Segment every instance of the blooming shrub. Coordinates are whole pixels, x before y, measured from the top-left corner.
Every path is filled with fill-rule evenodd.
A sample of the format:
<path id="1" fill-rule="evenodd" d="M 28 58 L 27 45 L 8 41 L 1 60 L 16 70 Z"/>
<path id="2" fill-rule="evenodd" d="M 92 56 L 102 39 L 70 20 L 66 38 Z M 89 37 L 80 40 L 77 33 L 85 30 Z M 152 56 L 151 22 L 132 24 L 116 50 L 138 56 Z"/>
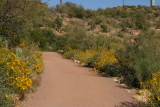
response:
<path id="1" fill-rule="evenodd" d="M 87 49 L 83 51 L 81 50 L 77 50 L 77 53 L 74 58 L 77 60 L 81 61 L 80 62 L 90 66 L 93 66 L 93 60 L 94 56 L 98 53 L 97 52 L 96 48 L 91 48 L 93 49 Z"/>
<path id="2" fill-rule="evenodd" d="M 156 73 L 154 73 L 152 74 L 152 78 L 151 79 L 147 81 L 142 83 L 142 87 L 146 89 L 151 93 L 150 96 L 147 97 L 148 102 L 151 107 L 159 107 L 160 105 L 160 72 Z"/>
<path id="3" fill-rule="evenodd" d="M 117 67 L 118 63 L 118 61 L 116 57 L 115 56 L 112 51 L 111 51 L 106 48 L 101 48 L 99 55 L 96 62 L 95 61 L 95 66 L 100 72 L 101 73 L 105 76 L 113 76 L 118 75 L 117 71 L 118 71 Z"/>
<path id="4" fill-rule="evenodd" d="M 102 47 L 95 47 L 97 48 L 93 48 L 84 50 L 80 50 L 76 49 L 77 50 L 71 49 L 69 48 L 64 54 L 65 57 L 78 60 L 82 63 L 87 65 L 91 67 L 93 67 L 97 70 L 95 71 L 99 71 L 99 73 L 107 74 L 111 75 L 116 73 L 118 73 L 114 71 L 117 71 L 116 64 L 118 64 L 118 61 L 113 53 L 114 52 L 112 52 L 106 48 Z"/>
<path id="5" fill-rule="evenodd" d="M 4 106 L 8 99 L 12 99 L 13 100 L 9 102 L 15 103 L 15 99 L 17 99 L 21 97 L 26 93 L 32 91 L 33 87 L 33 83 L 38 74 L 43 70 L 42 66 L 41 55 L 42 54 L 38 53 L 36 48 L 32 43 L 31 45 L 24 43 L 23 43 L 18 46 L 18 47 L 11 49 L 10 50 L 7 46 L 3 45 L 0 46 L 0 85 L 1 85 L 0 87 L 4 92 L 0 93 L 2 94 L 0 99 L 4 99 L 0 101 L 0 106 L 1 104 Z M 3 101 L 5 103 L 2 103 Z M 17 96 L 19 97 L 14 97 Z M 3 88 L 4 87 L 6 88 Z M 7 91 L 8 90 L 10 91 Z M 5 98 L 2 98 L 3 97 Z"/>
<path id="6" fill-rule="evenodd" d="M 63 55 L 65 57 L 69 59 L 74 59 L 74 56 L 78 53 L 77 50 L 76 50 L 69 48 L 68 48 Z"/>
<path id="7" fill-rule="evenodd" d="M 102 68 L 107 64 L 113 64 L 118 62 L 118 61 L 112 52 L 106 48 L 102 49 L 97 60 L 97 62 L 95 62 L 96 67 L 98 68 Z"/>

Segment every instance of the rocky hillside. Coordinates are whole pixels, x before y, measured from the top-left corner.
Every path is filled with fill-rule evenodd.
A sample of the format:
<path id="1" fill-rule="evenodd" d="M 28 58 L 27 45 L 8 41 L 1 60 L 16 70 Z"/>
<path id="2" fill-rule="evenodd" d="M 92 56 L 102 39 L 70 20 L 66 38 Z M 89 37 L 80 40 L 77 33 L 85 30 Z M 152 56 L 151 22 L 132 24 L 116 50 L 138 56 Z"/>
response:
<path id="1" fill-rule="evenodd" d="M 121 39 L 121 38 L 133 41 L 139 34 L 144 32 L 150 30 L 160 31 L 160 7 L 152 7 L 132 6 L 128 6 L 111 8 L 94 10 L 87 10 L 82 7 L 72 3 L 67 3 L 63 5 L 63 7 L 58 6 L 50 9 L 51 14 L 50 15 L 47 19 L 50 23 L 50 27 L 56 34 L 61 35 L 65 34 L 71 30 L 74 27 L 78 26 L 84 29 L 87 33 L 88 34 L 93 35 L 97 35 L 112 36 L 112 37 Z"/>

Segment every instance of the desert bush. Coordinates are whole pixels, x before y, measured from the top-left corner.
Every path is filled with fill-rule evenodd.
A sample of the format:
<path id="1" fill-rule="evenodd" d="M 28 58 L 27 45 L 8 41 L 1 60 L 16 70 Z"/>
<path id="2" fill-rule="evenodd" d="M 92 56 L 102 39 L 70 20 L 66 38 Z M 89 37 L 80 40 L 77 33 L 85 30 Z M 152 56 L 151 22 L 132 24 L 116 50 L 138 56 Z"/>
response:
<path id="1" fill-rule="evenodd" d="M 119 38 L 124 38 L 124 34 L 123 31 L 124 29 L 117 31 L 116 36 L 121 37 Z"/>
<path id="2" fill-rule="evenodd" d="M 88 30 L 94 30 L 96 28 L 96 24 L 92 21 L 88 22 L 88 25 L 90 25 L 90 29 Z"/>
<path id="3" fill-rule="evenodd" d="M 146 20 L 146 19 L 141 17 L 137 17 L 135 21 L 136 28 L 138 29 L 147 30 L 150 26 L 150 25 Z"/>
<path id="4" fill-rule="evenodd" d="M 35 81 L 37 75 L 42 72 L 43 69 L 42 66 L 41 56 L 36 50 L 37 47 L 33 44 L 25 43 L 23 43 L 18 46 L 18 47 L 10 49 L 4 44 L 0 46 L 0 72 L 0 81 L 1 79 L 0 85 L 0 89 L 2 89 L 0 93 L 1 95 L 0 100 L 0 104 L 4 106 L 5 105 L 14 105 L 14 103 L 24 96 L 25 93 L 32 91 L 35 87 L 33 87 L 33 81 Z"/>
<path id="5" fill-rule="evenodd" d="M 127 48 L 123 52 L 119 52 L 118 55 L 119 62 L 121 66 L 124 74 L 121 75 L 126 75 L 125 78 L 129 77 L 131 78 L 127 80 L 133 79 L 131 81 L 135 81 L 136 84 L 134 85 L 139 87 L 138 81 L 139 82 L 144 82 L 150 79 L 152 74 L 157 72 L 160 70 L 159 66 L 159 62 L 158 59 L 160 59 L 159 51 L 159 47 L 158 46 L 160 42 L 159 41 L 159 34 L 156 33 L 152 31 L 148 31 L 148 32 L 141 34 L 140 34 L 136 40 L 136 43 L 132 44 L 126 44 Z M 135 84 L 133 82 L 129 83 L 131 84 Z"/>
<path id="6" fill-rule="evenodd" d="M 54 32 L 48 29 L 41 29 L 37 28 L 39 29 L 33 29 L 30 31 L 29 38 L 30 39 L 36 43 L 39 44 L 39 48 L 42 50 L 56 50 L 54 49 L 55 45 L 54 47 L 55 43 L 54 42 L 56 38 L 56 35 L 52 33 Z"/>
<path id="7" fill-rule="evenodd" d="M 90 9 L 86 10 L 85 9 L 84 16 L 86 18 L 91 18 L 96 16 L 96 12 L 93 10 L 88 10 Z"/>
<path id="8" fill-rule="evenodd" d="M 121 26 L 123 27 L 121 28 L 134 28 L 134 26 L 135 26 L 133 22 L 134 22 L 133 19 L 127 19 L 123 20 L 123 22 Z"/>
<path id="9" fill-rule="evenodd" d="M 118 61 L 115 56 L 111 51 L 106 48 L 102 47 L 98 47 L 96 48 L 97 47 L 89 49 L 83 50 L 74 50 L 69 48 L 69 50 L 67 50 L 64 54 L 65 57 L 67 58 L 79 60 L 81 63 L 85 64 L 90 67 L 93 67 L 99 71 L 99 73 L 103 74 L 105 76 L 117 76 L 118 68 L 117 70 Z"/>
<path id="10" fill-rule="evenodd" d="M 25 36 L 28 36 L 29 30 L 30 29 L 33 27 L 39 27 L 43 25 L 42 19 L 43 21 L 45 14 L 47 11 L 47 6 L 43 3 L 39 2 L 41 1 L 34 0 L 34 2 L 30 1 L 18 0 L 13 0 L 7 1 L 3 0 L 3 2 L 1 6 L 0 13 L 0 17 L 1 21 L 0 22 L 0 27 L 1 25 L 0 32 L 1 36 L 6 37 L 9 43 L 9 47 L 10 46 L 14 47 L 20 43 L 21 39 L 24 39 Z"/>
<path id="11" fill-rule="evenodd" d="M 54 47 L 55 45 L 55 50 L 66 50 L 67 46 L 68 48 L 67 43 L 68 43 L 67 40 L 68 39 L 66 35 L 62 36 L 58 36 L 55 38 L 54 45 L 55 43 Z"/>
<path id="12" fill-rule="evenodd" d="M 93 60 L 96 54 L 98 53 L 96 48 L 91 48 L 93 49 L 88 49 L 81 51 L 83 50 L 78 50 L 76 55 L 75 55 L 74 59 L 81 61 L 80 62 L 85 64 L 91 67 L 92 66 L 93 68 L 94 64 L 94 60 Z"/>
<path id="13" fill-rule="evenodd" d="M 123 80 L 121 82 L 125 83 L 126 84 L 130 87 L 135 87 L 140 88 L 140 84 L 138 83 L 141 81 L 139 81 L 137 76 L 136 73 L 135 69 L 134 69 L 132 64 L 129 62 L 133 61 L 133 58 L 129 55 L 124 52 L 122 52 L 118 51 L 120 52 L 116 53 L 117 54 L 116 57 L 118 61 L 118 71 L 117 75 L 121 76 L 122 78 L 123 76 Z"/>
<path id="14" fill-rule="evenodd" d="M 105 10 L 105 13 L 107 17 L 120 18 L 126 18 L 130 16 L 131 12 L 126 11 L 128 10 L 115 8 L 110 8 L 109 10 L 109 8 Z"/>
<path id="15" fill-rule="evenodd" d="M 160 59 L 160 55 L 159 52 L 160 54 L 159 50 L 160 51 L 158 46 L 160 45 L 159 38 L 160 40 L 158 33 L 155 33 L 151 31 L 148 32 L 143 34 L 141 34 L 137 40 L 137 44 L 134 46 L 134 50 L 132 50 L 134 58 L 134 67 L 136 71 L 137 76 L 140 82 L 141 80 L 142 82 L 147 80 L 150 79 L 152 73 L 158 72 L 160 69 L 159 63 L 158 59 Z"/>
<path id="16" fill-rule="evenodd" d="M 155 25 L 156 29 L 160 29 L 160 21 L 159 21 L 155 23 Z"/>
<path id="17" fill-rule="evenodd" d="M 113 52 L 116 53 L 116 51 L 123 50 L 121 49 L 125 48 L 124 43 L 120 40 L 116 39 L 112 37 L 109 37 L 101 35 L 97 35 L 93 36 L 94 35 L 89 35 L 86 37 L 86 41 L 88 42 L 85 43 L 88 48 L 100 47 L 104 47 L 107 48 Z"/>
<path id="18" fill-rule="evenodd" d="M 65 46 L 63 47 L 69 47 L 73 49 L 82 49 L 82 50 L 87 48 L 87 44 L 86 46 L 87 41 L 86 40 L 87 34 L 85 30 L 83 25 L 73 24 L 70 29 L 68 33 L 64 35 L 61 39 L 65 40 L 64 44 Z"/>
<path id="19" fill-rule="evenodd" d="M 65 57 L 69 59 L 74 59 L 75 55 L 78 54 L 78 50 L 71 49 L 69 46 L 68 49 L 66 49 L 63 55 Z"/>
<path id="20" fill-rule="evenodd" d="M 85 11 L 83 7 L 84 6 L 73 4 L 75 3 L 68 2 L 64 4 L 63 7 L 63 12 L 65 12 L 71 19 L 72 17 L 83 18 L 85 14 L 84 11 L 85 13 Z"/>
<path id="21" fill-rule="evenodd" d="M 103 24 L 100 25 L 102 29 L 102 32 L 109 32 L 109 28 L 108 25 L 107 25 L 103 23 Z"/>
<path id="22" fill-rule="evenodd" d="M 145 11 L 137 10 L 136 10 L 133 15 L 135 21 L 135 25 L 137 29 L 147 30 L 150 26 L 150 24 L 147 20 Z"/>
<path id="23" fill-rule="evenodd" d="M 107 76 L 117 76 L 116 73 L 117 75 L 117 70 L 118 70 L 116 66 L 117 63 L 118 65 L 118 61 L 114 54 L 109 50 L 107 48 L 101 47 L 99 48 L 101 48 L 100 51 L 99 55 L 96 62 L 95 63 L 95 68 L 99 70 L 100 73 L 102 73 L 102 75 Z"/>
<path id="24" fill-rule="evenodd" d="M 57 16 L 53 23 L 53 26 L 57 31 L 62 27 L 63 23 L 63 19 L 62 18 L 58 16 L 58 18 Z"/>
<path id="25" fill-rule="evenodd" d="M 159 91 L 160 83 L 160 72 L 156 72 L 158 73 L 153 73 L 152 76 L 153 77 L 149 80 L 145 82 L 142 82 L 141 85 L 143 88 L 147 89 L 147 93 L 149 93 L 149 95 L 147 97 L 148 102 L 147 102 L 150 106 L 151 107 L 159 107 L 160 105 L 160 89 Z"/>

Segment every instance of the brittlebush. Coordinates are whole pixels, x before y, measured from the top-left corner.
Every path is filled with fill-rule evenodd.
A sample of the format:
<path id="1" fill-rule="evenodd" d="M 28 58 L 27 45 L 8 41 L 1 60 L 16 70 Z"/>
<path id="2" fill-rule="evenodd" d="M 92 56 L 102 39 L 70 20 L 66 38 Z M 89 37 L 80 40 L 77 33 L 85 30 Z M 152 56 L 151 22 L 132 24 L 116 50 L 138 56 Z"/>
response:
<path id="1" fill-rule="evenodd" d="M 154 73 L 152 74 L 152 78 L 149 80 L 145 82 L 141 83 L 142 87 L 148 90 L 150 94 L 151 95 L 147 96 L 147 98 L 148 102 L 151 107 L 159 107 L 160 105 L 160 72 L 156 73 Z"/>
<path id="2" fill-rule="evenodd" d="M 89 67 L 94 67 L 95 69 L 95 71 L 99 71 L 101 73 L 106 73 L 104 74 L 111 73 L 108 75 L 116 74 L 111 72 L 115 72 L 117 70 L 115 64 L 119 63 L 118 62 L 118 61 L 113 52 L 104 47 L 96 47 L 94 48 L 84 50 L 74 49 L 76 50 L 69 48 L 66 52 L 65 50 L 64 56 L 68 58 L 75 59 L 86 65 L 91 66 Z"/>
<path id="3" fill-rule="evenodd" d="M 16 94 L 20 96 L 25 93 L 31 91 L 33 87 L 33 82 L 36 77 L 37 77 L 38 73 L 42 72 L 43 69 L 42 64 L 41 58 L 41 54 L 35 50 L 34 51 L 30 51 L 32 50 L 29 44 L 28 44 L 22 43 L 24 44 L 20 44 L 20 46 L 12 49 L 9 49 L 9 48 L 5 46 L 1 46 L 0 49 L 0 71 L 1 73 L 0 78 L 3 78 L 3 80 L 2 84 L 6 86 L 3 87 L 7 87 L 12 93 L 12 95 L 4 94 L 4 96 L 7 99 L 11 98 L 7 96 L 12 96 L 13 99 L 15 99 L 13 94 Z M 18 54 L 17 49 L 21 50 Z"/>
<path id="4" fill-rule="evenodd" d="M 102 49 L 100 53 L 98 59 L 97 57 L 97 62 L 95 62 L 96 67 L 98 68 L 102 68 L 108 64 L 113 64 L 118 62 L 118 61 L 112 51 L 111 51 L 106 48 L 105 48 L 103 49 Z"/>
<path id="5" fill-rule="evenodd" d="M 93 49 L 88 49 L 81 51 L 83 50 L 77 50 L 77 53 L 74 57 L 74 59 L 81 61 L 80 62 L 85 64 L 88 65 L 91 63 L 92 63 L 92 58 L 96 55 L 97 51 L 96 48 L 91 48 Z"/>

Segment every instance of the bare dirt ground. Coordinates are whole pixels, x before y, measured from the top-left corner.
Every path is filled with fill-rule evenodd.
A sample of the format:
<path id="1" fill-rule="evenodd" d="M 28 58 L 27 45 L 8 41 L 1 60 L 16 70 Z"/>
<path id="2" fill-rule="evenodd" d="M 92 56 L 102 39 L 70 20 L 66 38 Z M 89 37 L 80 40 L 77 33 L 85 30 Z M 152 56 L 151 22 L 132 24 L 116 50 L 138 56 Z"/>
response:
<path id="1" fill-rule="evenodd" d="M 70 60 L 65 59 L 60 55 L 58 53 L 50 52 L 44 52 L 44 73 L 40 76 L 42 76 L 42 80 L 41 85 L 35 93 L 29 94 L 27 99 L 22 103 L 23 107 L 133 107 L 132 101 L 133 101 L 131 93 L 128 93 L 125 89 L 120 87 L 119 84 L 115 83 L 112 78 L 101 77 L 93 74 L 94 73 L 89 70 L 89 68 L 83 67 L 77 64 Z"/>

